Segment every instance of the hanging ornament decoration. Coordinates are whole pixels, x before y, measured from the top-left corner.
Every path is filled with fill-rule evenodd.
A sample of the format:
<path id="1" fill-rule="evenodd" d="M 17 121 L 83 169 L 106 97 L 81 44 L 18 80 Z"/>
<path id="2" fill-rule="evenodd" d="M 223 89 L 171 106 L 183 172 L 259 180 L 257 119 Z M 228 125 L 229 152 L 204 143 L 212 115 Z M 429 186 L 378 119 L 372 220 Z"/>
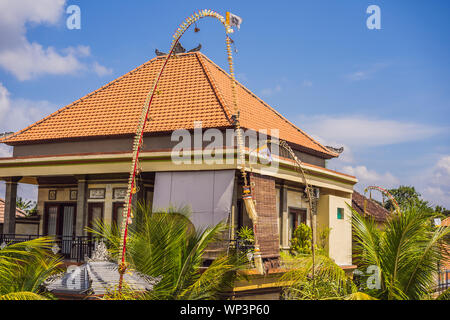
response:
<path id="1" fill-rule="evenodd" d="M 61 250 L 59 246 L 55 243 L 52 247 L 51 249 L 52 251 L 55 255 Z"/>
<path id="2" fill-rule="evenodd" d="M 394 197 L 385 189 L 378 186 L 368 186 L 364 191 L 365 195 L 369 190 L 370 195 L 370 199 L 372 199 L 372 193 L 371 195 L 372 190 L 375 190 L 381 192 L 383 197 L 383 203 L 384 201 L 384 196 L 385 196 L 390 199 L 397 213 L 400 214 L 400 207 L 398 204 L 398 203 Z"/>
<path id="3" fill-rule="evenodd" d="M 232 56 L 230 34 L 235 31 L 231 28 L 236 26 L 239 30 L 242 18 L 227 12 L 227 20 L 220 14 L 212 10 L 206 9 L 197 12 L 186 18 L 184 22 L 178 27 L 173 35 L 170 50 L 165 59 L 158 74 L 157 75 L 143 105 L 135 136 L 133 143 L 133 152 L 127 191 L 127 195 L 125 199 L 121 229 L 121 251 L 118 270 L 120 275 L 118 288 L 120 293 L 122 289 L 123 276 L 127 269 L 126 254 L 126 249 L 128 230 L 128 226 L 131 222 L 131 211 L 133 195 L 137 192 L 135 179 L 137 171 L 139 154 L 141 149 L 144 129 L 149 118 L 149 113 L 151 104 L 155 95 L 160 93 L 158 86 L 159 81 L 170 58 L 176 57 L 174 50 L 177 46 L 181 37 L 192 24 L 205 17 L 211 17 L 220 21 L 225 29 L 228 61 L 230 70 L 234 113 L 235 124 L 237 135 L 241 174 L 244 180 L 244 186 L 248 186 L 247 176 L 245 170 L 245 161 L 244 148 L 241 129 L 239 123 L 239 112 L 237 100 L 236 87 Z M 259 255 L 256 264 L 261 266 L 257 269 L 262 269 L 262 262 Z M 253 209 L 255 217 L 254 225 L 256 226 L 256 210 Z M 251 192 L 245 195 L 251 199 Z"/>

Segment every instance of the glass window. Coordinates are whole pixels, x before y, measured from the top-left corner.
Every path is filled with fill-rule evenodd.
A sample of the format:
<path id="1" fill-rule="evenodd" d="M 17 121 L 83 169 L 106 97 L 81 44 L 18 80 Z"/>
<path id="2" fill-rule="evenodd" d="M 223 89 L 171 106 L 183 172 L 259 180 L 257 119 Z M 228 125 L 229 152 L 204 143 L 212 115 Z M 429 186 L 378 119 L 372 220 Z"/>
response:
<path id="1" fill-rule="evenodd" d="M 344 209 L 342 208 L 337 208 L 337 219 L 343 219 L 344 217 Z"/>

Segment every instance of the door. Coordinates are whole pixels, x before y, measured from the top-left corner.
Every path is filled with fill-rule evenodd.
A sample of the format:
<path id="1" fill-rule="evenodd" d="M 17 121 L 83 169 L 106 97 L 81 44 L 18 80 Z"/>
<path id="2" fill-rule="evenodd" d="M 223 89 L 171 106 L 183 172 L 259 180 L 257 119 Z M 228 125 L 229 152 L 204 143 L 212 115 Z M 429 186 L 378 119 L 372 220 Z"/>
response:
<path id="1" fill-rule="evenodd" d="M 96 222 L 103 221 L 103 214 L 104 204 L 102 203 L 89 203 L 88 206 L 88 227 L 92 228 L 94 227 Z"/>
<path id="2" fill-rule="evenodd" d="M 46 225 L 47 229 L 46 234 L 50 236 L 57 236 L 58 218 L 59 205 L 49 205 L 47 209 L 47 223 Z"/>
<path id="3" fill-rule="evenodd" d="M 62 254 L 69 255 L 71 251 L 75 228 L 76 204 L 72 203 L 46 203 L 44 211 L 44 234 L 50 236 L 54 236 L 60 249 Z"/>
<path id="4" fill-rule="evenodd" d="M 62 243 L 62 247 L 61 249 L 63 254 L 70 254 L 72 246 L 74 231 L 74 219 L 75 213 L 74 206 L 63 206 L 62 209 L 62 239 L 63 239 Z"/>
<path id="5" fill-rule="evenodd" d="M 124 204 L 123 202 L 117 202 L 113 204 L 113 222 L 119 229 L 120 230 L 123 218 L 123 214 Z"/>
<path id="6" fill-rule="evenodd" d="M 297 228 L 300 223 L 302 223 L 306 224 L 307 220 L 306 219 L 306 209 L 293 208 L 289 208 L 289 228 L 288 233 L 289 237 L 289 241 L 291 240 L 295 229 Z"/>

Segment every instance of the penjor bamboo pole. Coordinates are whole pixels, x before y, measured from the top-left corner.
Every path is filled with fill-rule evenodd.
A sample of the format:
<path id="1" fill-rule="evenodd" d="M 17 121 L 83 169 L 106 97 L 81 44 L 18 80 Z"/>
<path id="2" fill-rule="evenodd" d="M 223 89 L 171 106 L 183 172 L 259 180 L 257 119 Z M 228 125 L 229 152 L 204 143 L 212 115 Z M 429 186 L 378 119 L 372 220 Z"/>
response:
<path id="1" fill-rule="evenodd" d="M 121 229 L 121 244 L 122 248 L 119 261 L 119 282 L 118 289 L 121 294 L 123 283 L 123 276 L 127 269 L 126 258 L 126 250 L 128 231 L 128 227 L 131 222 L 132 214 L 131 209 L 133 196 L 136 192 L 136 183 L 135 183 L 139 154 L 143 139 L 143 134 L 148 118 L 151 104 L 153 100 L 159 81 L 168 62 L 174 51 L 175 47 L 181 37 L 191 25 L 195 23 L 200 19 L 206 17 L 212 17 L 217 19 L 224 25 L 226 33 L 227 52 L 231 78 L 231 83 L 233 95 L 233 104 L 235 113 L 238 144 L 241 162 L 241 173 L 244 180 L 245 186 L 247 186 L 247 176 L 245 170 L 245 159 L 242 135 L 239 123 L 239 111 L 237 101 L 236 87 L 233 64 L 231 46 L 231 41 L 228 35 L 233 31 L 223 16 L 214 11 L 205 9 L 195 13 L 186 19 L 178 28 L 173 36 L 171 48 L 145 101 L 137 128 L 133 144 L 132 162 L 131 166 L 126 199 L 123 212 L 123 217 Z"/>

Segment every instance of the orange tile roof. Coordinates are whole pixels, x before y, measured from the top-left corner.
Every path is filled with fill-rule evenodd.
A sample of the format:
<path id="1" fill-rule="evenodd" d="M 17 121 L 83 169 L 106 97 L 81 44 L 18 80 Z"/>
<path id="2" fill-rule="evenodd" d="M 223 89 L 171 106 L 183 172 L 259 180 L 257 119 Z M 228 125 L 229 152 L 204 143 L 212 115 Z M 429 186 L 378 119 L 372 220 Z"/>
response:
<path id="1" fill-rule="evenodd" d="M 4 222 L 4 216 L 5 204 L 5 200 L 0 198 L 0 224 L 3 224 Z M 16 208 L 16 217 L 25 217 L 26 215 L 26 213 L 22 210 L 18 208 Z"/>
<path id="2" fill-rule="evenodd" d="M 95 91 L 22 130 L 0 141 L 12 145 L 53 140 L 64 140 L 78 138 L 129 135 L 135 133 L 142 106 L 165 57 L 156 57 Z M 158 86 L 160 94 L 155 96 L 150 110 L 151 121 L 145 127 L 145 133 L 165 132 L 180 129 L 194 129 L 194 121 L 202 121 L 203 128 L 221 128 L 232 127 L 230 120 L 233 110 L 230 76 L 205 56 L 198 52 L 177 55 L 169 61 Z M 278 129 L 280 138 L 288 141 L 307 151 L 318 153 L 327 159 L 338 155 L 326 148 L 295 126 L 243 86 L 239 82 L 237 88 L 241 127 L 256 130 L 265 129 Z"/>
<path id="3" fill-rule="evenodd" d="M 356 210 L 358 213 L 372 217 L 375 221 L 382 222 L 386 222 L 391 212 L 371 199 L 368 198 L 354 190 L 352 196 L 352 208 Z M 364 213 L 364 203 L 365 199 L 367 201 L 366 206 L 366 213 Z"/>

